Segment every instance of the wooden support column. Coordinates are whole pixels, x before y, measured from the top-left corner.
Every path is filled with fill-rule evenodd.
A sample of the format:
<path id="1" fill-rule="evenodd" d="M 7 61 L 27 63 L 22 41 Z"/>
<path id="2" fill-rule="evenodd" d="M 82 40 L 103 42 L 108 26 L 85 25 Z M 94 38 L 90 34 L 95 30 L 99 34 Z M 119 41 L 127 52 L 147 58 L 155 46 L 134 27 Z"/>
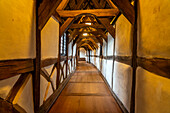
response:
<path id="1" fill-rule="evenodd" d="M 68 71 L 68 66 L 69 68 L 68 63 L 68 49 L 69 39 L 68 32 L 66 32 L 66 57 L 67 55 L 66 60 L 66 79 L 67 77 L 68 72 L 67 74 Z"/>
<path id="2" fill-rule="evenodd" d="M 114 71 L 114 67 L 115 55 L 115 44 L 116 40 L 115 42 L 116 38 L 114 38 L 114 42 L 113 51 L 113 60 L 112 73 L 112 81 L 111 82 L 112 86 L 111 86 L 113 90 L 113 81 L 114 77 L 113 79 Z M 115 26 L 115 28 L 116 28 L 116 27 Z M 115 29 L 115 31 L 116 31 L 116 30 Z M 115 35 L 115 37 L 116 37 L 116 36 Z"/>
<path id="3" fill-rule="evenodd" d="M 33 94 L 34 108 L 34 112 L 37 113 L 38 109 L 39 109 L 40 101 L 40 77 L 41 61 L 41 30 L 37 27 L 39 26 L 38 21 L 38 9 L 40 4 L 38 0 L 36 2 L 36 56 L 34 64 L 34 71 L 32 75 L 33 75 Z"/>
<path id="4" fill-rule="evenodd" d="M 100 46 L 100 50 L 101 48 L 100 53 L 101 51 L 100 56 L 101 61 L 100 66 L 100 71 L 102 71 L 102 66 L 103 54 L 103 48 L 101 44 Z"/>
<path id="5" fill-rule="evenodd" d="M 132 56 L 132 65 L 133 69 L 132 82 L 132 86 L 131 97 L 130 112 L 131 113 L 135 113 L 135 95 L 136 81 L 136 75 L 137 61 L 137 0 L 135 0 L 134 4 L 135 14 L 135 20 L 133 28 L 133 41 Z"/>
<path id="6" fill-rule="evenodd" d="M 89 52 L 89 64 L 90 62 L 90 49 L 88 50 Z"/>
<path id="7" fill-rule="evenodd" d="M 72 45 L 72 58 L 71 63 L 71 67 L 73 67 L 74 58 L 73 57 L 73 43 Z"/>
<path id="8" fill-rule="evenodd" d="M 58 60 L 57 67 L 57 71 L 56 84 L 56 89 L 58 89 L 60 82 L 59 80 L 60 76 L 60 65 L 61 67 L 60 63 L 61 55 L 60 49 L 61 51 L 61 45 L 60 47 L 61 43 L 61 36 L 60 35 L 62 34 L 59 34 L 59 45 L 58 49 L 59 47 L 58 54 Z M 60 31 L 59 30 L 59 32 L 60 32 Z"/>
<path id="9" fill-rule="evenodd" d="M 77 69 L 78 61 L 78 47 L 76 47 L 76 67 Z"/>

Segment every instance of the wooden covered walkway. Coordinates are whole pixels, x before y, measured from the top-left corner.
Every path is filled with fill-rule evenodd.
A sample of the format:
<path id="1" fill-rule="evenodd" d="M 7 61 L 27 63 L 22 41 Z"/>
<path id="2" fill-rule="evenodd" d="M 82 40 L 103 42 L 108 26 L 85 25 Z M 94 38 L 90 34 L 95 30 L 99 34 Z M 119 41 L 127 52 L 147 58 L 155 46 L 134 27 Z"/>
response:
<path id="1" fill-rule="evenodd" d="M 113 97 L 110 92 L 105 83 L 101 77 L 100 74 L 96 68 L 90 64 L 89 64 L 85 62 L 80 62 L 82 63 L 79 63 L 76 71 L 62 92 L 59 97 L 56 101 L 53 106 L 50 110 L 49 113 L 121 113 L 121 110 Z"/>

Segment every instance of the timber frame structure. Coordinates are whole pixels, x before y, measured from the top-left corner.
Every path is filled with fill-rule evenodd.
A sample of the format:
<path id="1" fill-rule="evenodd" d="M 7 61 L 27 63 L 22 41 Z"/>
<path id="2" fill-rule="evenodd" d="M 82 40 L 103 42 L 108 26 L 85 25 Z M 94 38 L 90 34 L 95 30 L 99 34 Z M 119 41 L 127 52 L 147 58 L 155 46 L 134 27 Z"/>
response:
<path id="1" fill-rule="evenodd" d="M 33 78 L 33 88 L 34 110 L 35 113 L 42 112 L 47 112 L 53 104 L 70 78 L 70 77 L 64 76 L 64 72 L 65 70 L 67 74 L 67 69 L 70 69 L 69 65 L 69 61 L 74 68 L 76 68 L 76 64 L 78 60 L 78 49 L 83 48 L 87 51 L 89 51 L 89 62 L 91 57 L 99 57 L 103 59 L 113 59 L 120 62 L 130 65 L 133 69 L 132 89 L 131 96 L 131 102 L 130 113 L 135 113 L 135 99 L 136 69 L 138 65 L 152 72 L 157 73 L 167 78 L 170 78 L 169 68 L 169 60 L 159 59 L 146 59 L 137 57 L 137 0 L 132 1 L 126 0 L 36 0 L 36 59 L 21 59 L 0 61 L 0 75 L 0 80 L 6 79 L 14 76 L 18 74 L 22 74 L 18 80 L 10 91 L 6 99 L 0 99 L 0 103 L 3 103 L 4 107 L 9 107 L 10 110 L 16 112 L 26 112 L 20 106 L 16 104 L 12 104 L 16 96 L 23 84 L 27 82 L 29 77 L 32 76 Z M 107 32 L 115 39 L 115 29 L 114 25 L 117 20 L 122 13 L 133 26 L 133 44 L 132 57 L 112 56 L 102 57 L 104 56 L 96 56 L 90 55 L 90 51 L 98 48 L 97 42 L 103 45 L 103 41 L 107 41 Z M 51 16 L 55 17 L 59 21 L 60 25 L 59 32 L 59 45 L 58 58 L 41 60 L 41 31 Z M 77 43 L 77 48 L 76 57 L 68 56 L 68 49 L 65 57 L 61 56 L 60 51 L 60 44 L 61 40 L 60 38 L 65 32 L 67 36 L 67 49 L 69 43 L 73 41 L 73 46 Z M 40 106 L 40 77 L 41 75 L 48 81 L 49 85 L 51 84 L 53 90 L 53 94 Z M 53 72 L 55 68 L 57 69 L 56 90 L 54 89 L 54 85 L 50 79 Z M 48 66 L 54 64 L 51 74 L 49 75 L 44 67 Z M 127 111 L 122 104 L 118 98 L 117 100 L 123 111 L 123 112 L 127 112 Z M 163 65 L 158 66 L 159 62 Z M 61 79 L 65 80 L 61 83 Z M 66 70 L 63 69 L 66 65 Z M 60 63 L 64 61 L 63 65 Z"/>

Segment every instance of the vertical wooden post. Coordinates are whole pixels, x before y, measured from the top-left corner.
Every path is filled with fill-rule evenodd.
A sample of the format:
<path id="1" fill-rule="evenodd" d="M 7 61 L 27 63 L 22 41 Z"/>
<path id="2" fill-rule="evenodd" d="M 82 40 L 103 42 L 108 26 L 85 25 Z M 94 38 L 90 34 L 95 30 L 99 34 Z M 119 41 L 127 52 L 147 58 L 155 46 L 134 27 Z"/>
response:
<path id="1" fill-rule="evenodd" d="M 56 89 L 58 89 L 60 82 L 59 80 L 60 76 L 60 64 L 61 54 L 60 49 L 61 51 L 61 37 L 60 36 L 61 36 L 59 33 L 59 44 L 58 47 L 59 45 L 58 50 L 59 48 L 58 53 L 58 58 L 57 67 L 57 71 L 56 84 Z M 60 33 L 60 31 L 58 32 Z"/>
<path id="2" fill-rule="evenodd" d="M 102 67 L 103 55 L 103 48 L 101 44 L 100 48 L 101 46 L 101 52 L 100 56 L 101 60 L 100 66 L 100 70 L 102 73 Z"/>
<path id="3" fill-rule="evenodd" d="M 137 0 L 134 1 L 135 16 L 135 22 L 133 28 L 133 41 L 132 56 L 132 64 L 133 70 L 132 81 L 132 85 L 131 98 L 130 113 L 135 113 L 135 95 L 136 81 L 136 75 L 137 61 Z"/>
<path id="4" fill-rule="evenodd" d="M 78 65 L 78 47 L 76 47 L 76 69 Z"/>
<path id="5" fill-rule="evenodd" d="M 69 68 L 68 63 L 68 49 L 69 39 L 68 32 L 66 32 L 66 57 L 67 55 L 66 62 L 66 77 L 67 79 L 68 70 L 68 66 Z"/>
<path id="6" fill-rule="evenodd" d="M 72 45 L 72 56 L 71 65 L 72 68 L 74 60 L 73 57 L 73 43 Z M 73 67 L 73 69 L 74 69 L 74 68 Z"/>
<path id="7" fill-rule="evenodd" d="M 90 62 L 90 49 L 89 51 L 89 64 Z"/>
<path id="8" fill-rule="evenodd" d="M 33 94 L 34 108 L 34 112 L 37 113 L 39 109 L 40 101 L 40 77 L 41 61 L 41 30 L 37 27 L 39 26 L 38 23 L 38 8 L 40 4 L 38 0 L 36 2 L 36 56 L 34 64 L 34 72 L 32 77 L 33 79 Z"/>
<path id="9" fill-rule="evenodd" d="M 115 42 L 116 38 L 115 37 L 116 37 L 115 35 L 114 39 L 113 54 L 113 60 L 112 73 L 112 81 L 111 82 L 112 86 L 111 86 L 113 90 L 113 81 L 114 77 L 113 79 L 114 71 L 114 67 L 115 55 L 115 44 L 116 40 Z M 116 33 L 115 32 L 115 34 L 116 34 Z"/>

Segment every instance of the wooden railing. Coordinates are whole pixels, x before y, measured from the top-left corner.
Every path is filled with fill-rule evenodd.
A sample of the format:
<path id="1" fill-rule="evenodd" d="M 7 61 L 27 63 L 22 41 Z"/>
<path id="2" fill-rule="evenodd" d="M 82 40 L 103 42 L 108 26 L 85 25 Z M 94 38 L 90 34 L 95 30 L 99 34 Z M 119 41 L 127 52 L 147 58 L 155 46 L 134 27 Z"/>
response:
<path id="1" fill-rule="evenodd" d="M 45 93 L 44 100 L 43 104 L 39 107 L 39 112 L 47 112 L 50 108 L 59 95 L 66 84 L 67 83 L 75 69 L 76 65 L 75 66 L 76 57 L 69 56 L 67 61 L 67 57 L 61 57 L 60 60 L 60 67 L 61 73 L 59 76 L 58 74 L 55 76 L 58 76 L 59 80 L 56 80 L 52 81 L 52 76 L 54 76 L 54 70 L 56 69 L 58 70 L 57 64 L 59 63 L 57 58 L 52 58 L 46 59 L 41 61 L 41 68 L 40 72 L 41 74 L 49 84 L 48 85 Z M 17 104 L 12 104 L 18 93 L 21 88 L 25 86 L 24 84 L 27 84 L 28 80 L 31 76 L 34 76 L 34 71 L 35 59 L 17 59 L 15 60 L 8 60 L 0 61 L 0 80 L 4 80 L 15 76 L 20 75 L 19 79 L 16 82 L 11 89 L 7 95 L 5 99 L 0 98 L 0 104 L 3 104 L 1 110 L 9 109 L 9 111 L 27 112 L 22 108 L 22 107 Z M 50 85 L 51 85 L 53 93 L 52 94 L 49 98 L 47 98 L 48 90 Z M 53 66 L 51 72 L 52 73 L 48 73 L 45 67 L 49 66 L 51 65 Z M 64 73 L 65 71 L 69 71 L 69 75 L 67 77 Z M 70 63 L 73 67 L 74 70 L 71 70 Z M 60 83 L 56 83 L 56 89 L 54 85 L 57 81 Z M 67 64 L 67 68 L 63 68 L 66 66 Z M 69 63 L 65 63 L 68 62 L 70 62 Z M 62 64 L 63 62 L 63 66 Z M 9 107 L 10 105 L 10 109 Z"/>

